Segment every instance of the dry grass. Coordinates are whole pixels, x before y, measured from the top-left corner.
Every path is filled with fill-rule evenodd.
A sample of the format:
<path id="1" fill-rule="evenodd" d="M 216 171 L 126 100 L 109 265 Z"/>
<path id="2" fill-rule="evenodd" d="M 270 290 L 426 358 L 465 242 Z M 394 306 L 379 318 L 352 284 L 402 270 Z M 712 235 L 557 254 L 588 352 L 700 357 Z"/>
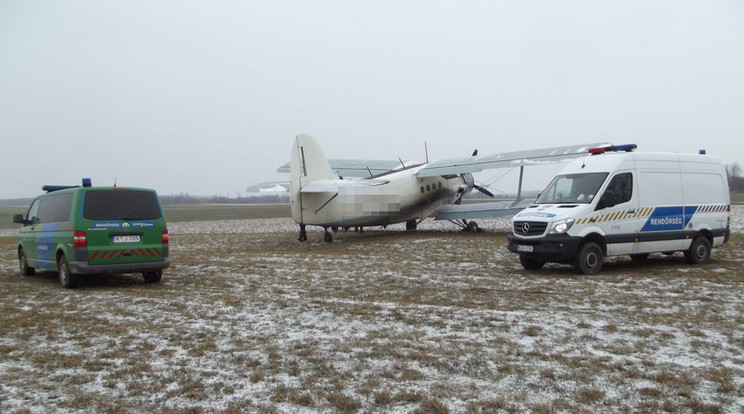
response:
<path id="1" fill-rule="evenodd" d="M 744 250 L 744 237 L 735 235 L 729 245 L 714 251 L 712 264 L 690 268 L 683 259 L 654 256 L 642 265 L 625 259 L 613 259 L 597 277 L 579 277 L 567 267 L 551 265 L 539 272 L 524 272 L 515 256 L 505 252 L 504 233 L 463 234 L 442 232 L 341 234 L 333 244 L 324 244 L 317 232 L 304 244 L 297 243 L 294 231 L 259 232 L 266 221 L 251 221 L 228 232 L 220 225 L 177 224 L 171 227 L 173 264 L 159 284 L 145 285 L 139 276 L 85 277 L 79 290 L 60 289 L 54 274 L 19 277 L 12 236 L 0 239 L 0 411 L 175 412 L 425 412 L 429 413 L 562 412 L 732 412 L 744 410 Z"/>

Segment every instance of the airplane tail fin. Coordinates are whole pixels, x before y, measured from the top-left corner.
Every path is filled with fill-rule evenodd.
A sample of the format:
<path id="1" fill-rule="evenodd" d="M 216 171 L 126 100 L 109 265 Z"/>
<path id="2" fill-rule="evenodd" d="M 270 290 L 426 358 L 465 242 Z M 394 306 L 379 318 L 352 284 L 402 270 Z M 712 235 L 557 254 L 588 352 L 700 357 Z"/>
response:
<path id="1" fill-rule="evenodd" d="M 300 134 L 296 138 L 293 144 L 292 153 L 290 164 L 290 195 L 292 215 L 295 221 L 299 223 L 303 223 L 302 210 L 302 202 L 300 194 L 303 187 L 313 181 L 325 179 L 336 179 L 337 177 L 333 172 L 327 159 L 318 143 L 311 136 L 304 134 Z"/>
<path id="2" fill-rule="evenodd" d="M 292 153 L 290 168 L 290 175 L 293 182 L 298 183 L 302 186 L 308 182 L 323 179 L 332 179 L 336 178 L 321 148 L 312 136 L 301 134 L 296 137 Z"/>

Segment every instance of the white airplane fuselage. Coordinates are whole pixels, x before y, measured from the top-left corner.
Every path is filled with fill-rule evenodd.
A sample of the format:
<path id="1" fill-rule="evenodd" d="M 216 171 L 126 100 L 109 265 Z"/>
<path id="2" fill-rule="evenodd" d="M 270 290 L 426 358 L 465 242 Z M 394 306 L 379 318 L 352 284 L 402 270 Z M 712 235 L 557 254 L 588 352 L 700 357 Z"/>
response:
<path id="1" fill-rule="evenodd" d="M 300 225 L 314 225 L 329 228 L 343 228 L 387 225 L 404 222 L 411 224 L 430 216 L 442 205 L 454 203 L 473 188 L 473 180 L 471 174 L 463 174 L 420 178 L 416 173 L 427 164 L 414 165 L 367 178 L 343 179 L 334 174 L 316 142 L 308 136 L 300 134 L 295 141 L 291 164 L 290 199 L 293 219 Z"/>
<path id="2" fill-rule="evenodd" d="M 431 215 L 442 205 L 455 203 L 467 188 L 466 180 L 461 176 L 416 178 L 415 174 L 422 166 L 404 170 L 369 179 L 338 179 L 336 186 L 337 191 L 333 193 L 327 192 L 305 193 L 292 203 L 294 220 L 301 224 L 316 225 L 327 227 L 341 227 L 386 226 L 390 224 L 420 220 Z"/>

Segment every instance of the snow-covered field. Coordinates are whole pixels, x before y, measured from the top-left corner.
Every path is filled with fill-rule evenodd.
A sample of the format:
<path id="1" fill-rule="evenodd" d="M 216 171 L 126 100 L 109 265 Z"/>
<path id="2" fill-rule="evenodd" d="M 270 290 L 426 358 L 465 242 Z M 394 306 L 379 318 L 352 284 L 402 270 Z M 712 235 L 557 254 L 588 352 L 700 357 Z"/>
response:
<path id="1" fill-rule="evenodd" d="M 18 275 L 13 235 L 0 236 L 0 412 L 388 412 L 392 413 L 423 412 L 740 412 L 744 410 L 744 294 L 743 208 L 732 208 L 732 242 L 713 252 L 713 262 L 700 268 L 687 265 L 682 257 L 653 256 L 642 265 L 624 258 L 609 260 L 600 276 L 576 276 L 569 267 L 550 265 L 538 272 L 526 272 L 504 246 L 508 220 L 484 220 L 480 224 L 489 231 L 477 234 L 454 233 L 450 224 L 427 222 L 414 234 L 397 227 L 384 232 L 340 233 L 333 244 L 322 243 L 322 232 L 312 231 L 307 243 L 296 242 L 297 225 L 284 219 L 170 223 L 172 265 L 158 285 L 145 285 L 138 276 L 86 277 L 78 290 L 63 290 L 49 273 L 24 278 Z"/>

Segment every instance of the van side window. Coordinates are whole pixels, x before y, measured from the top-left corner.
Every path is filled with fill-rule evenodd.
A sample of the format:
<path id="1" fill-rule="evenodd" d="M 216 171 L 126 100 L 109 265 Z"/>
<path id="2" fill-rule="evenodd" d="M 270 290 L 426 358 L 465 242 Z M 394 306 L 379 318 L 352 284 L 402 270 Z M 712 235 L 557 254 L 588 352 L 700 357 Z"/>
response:
<path id="1" fill-rule="evenodd" d="M 72 193 L 66 193 L 62 194 L 55 194 L 39 199 L 38 216 L 38 222 L 45 223 L 68 222 L 70 218 L 72 199 Z"/>
<path id="2" fill-rule="evenodd" d="M 604 194 L 611 193 L 614 195 L 615 205 L 625 203 L 631 200 L 633 186 L 632 173 L 622 173 L 613 177 Z"/>

